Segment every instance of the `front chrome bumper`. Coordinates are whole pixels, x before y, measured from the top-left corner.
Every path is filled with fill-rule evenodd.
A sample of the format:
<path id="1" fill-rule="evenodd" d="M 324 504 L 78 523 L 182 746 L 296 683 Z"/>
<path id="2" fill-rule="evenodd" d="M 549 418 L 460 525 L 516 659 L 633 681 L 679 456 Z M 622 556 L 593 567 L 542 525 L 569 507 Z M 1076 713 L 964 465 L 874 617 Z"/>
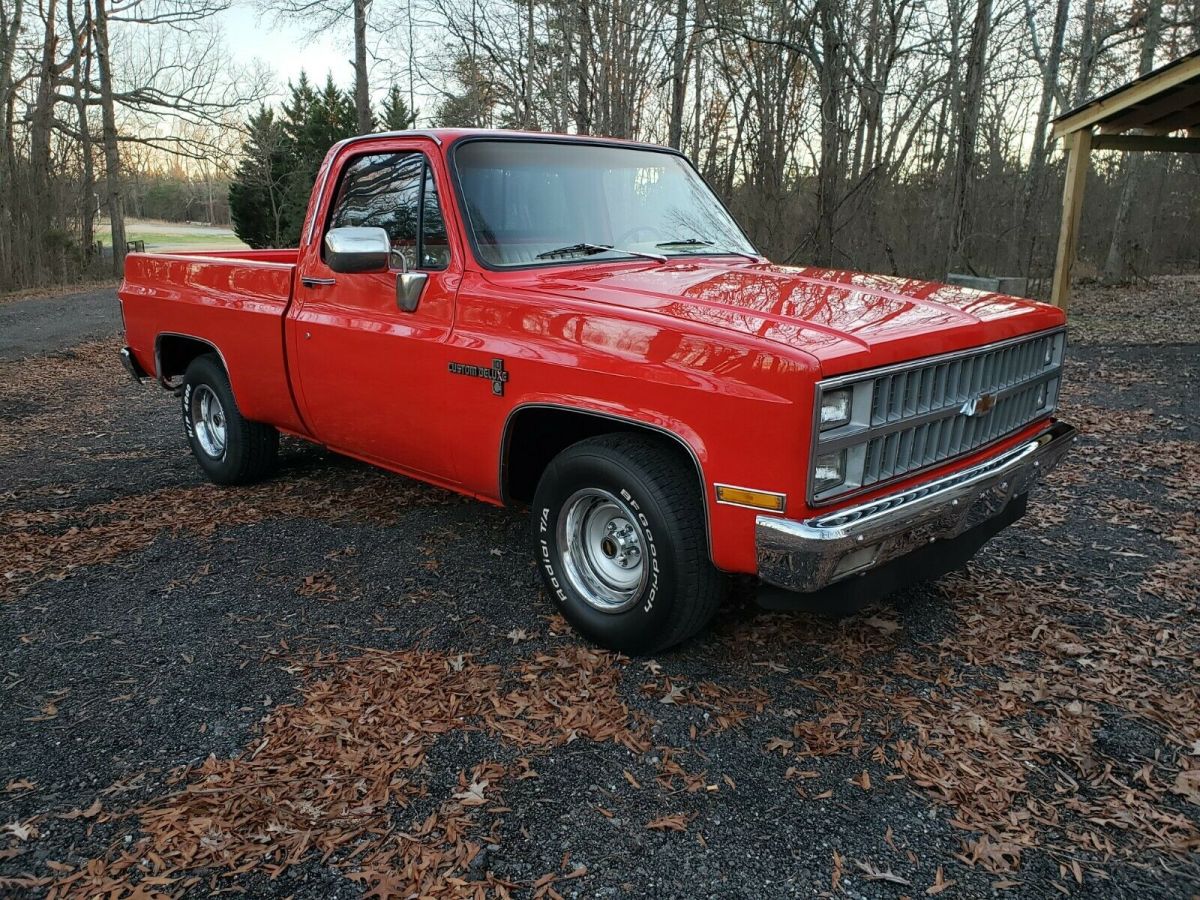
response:
<path id="1" fill-rule="evenodd" d="M 1034 439 L 969 468 L 923 484 L 800 522 L 761 515 L 756 520 L 757 573 L 763 582 L 793 591 L 814 592 L 855 574 L 871 570 L 934 541 L 954 538 L 1000 514 L 1012 499 L 1026 493 L 1037 480 L 1059 463 L 1075 439 L 1076 428 L 1057 421 Z"/>

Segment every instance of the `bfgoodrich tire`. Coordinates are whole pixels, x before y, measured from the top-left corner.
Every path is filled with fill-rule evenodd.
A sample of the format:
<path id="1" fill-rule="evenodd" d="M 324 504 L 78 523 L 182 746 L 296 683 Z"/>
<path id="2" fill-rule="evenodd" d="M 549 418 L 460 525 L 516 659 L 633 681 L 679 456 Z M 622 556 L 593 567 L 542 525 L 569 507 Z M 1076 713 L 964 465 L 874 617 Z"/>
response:
<path id="1" fill-rule="evenodd" d="M 278 432 L 270 426 L 245 419 L 239 411 L 226 373 L 218 357 L 207 354 L 198 357 L 189 364 L 184 376 L 181 394 L 183 423 L 192 452 L 203 471 L 215 483 L 226 485 L 246 484 L 261 479 L 274 468 L 278 447 Z"/>
<path id="2" fill-rule="evenodd" d="M 703 629 L 716 613 L 725 583 L 708 558 L 702 489 L 683 456 L 662 441 L 649 436 L 620 433 L 591 438 L 571 446 L 552 461 L 539 482 L 533 502 L 533 538 L 545 586 L 567 620 L 587 638 L 610 649 L 637 654 L 653 653 L 682 642 Z"/>

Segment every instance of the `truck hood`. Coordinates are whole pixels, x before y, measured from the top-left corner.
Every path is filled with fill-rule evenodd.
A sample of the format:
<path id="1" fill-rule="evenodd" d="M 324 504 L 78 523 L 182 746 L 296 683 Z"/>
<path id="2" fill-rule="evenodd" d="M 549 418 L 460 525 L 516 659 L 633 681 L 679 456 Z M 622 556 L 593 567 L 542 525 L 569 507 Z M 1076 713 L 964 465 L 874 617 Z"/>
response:
<path id="1" fill-rule="evenodd" d="M 803 268 L 706 260 L 681 260 L 666 264 L 644 263 L 521 271 L 530 288 L 566 297 L 660 314 L 686 322 L 707 325 L 785 345 L 817 358 L 826 377 L 973 347 L 1058 326 L 1065 320 L 1060 310 L 1039 302 L 933 282 L 812 267 Z"/>

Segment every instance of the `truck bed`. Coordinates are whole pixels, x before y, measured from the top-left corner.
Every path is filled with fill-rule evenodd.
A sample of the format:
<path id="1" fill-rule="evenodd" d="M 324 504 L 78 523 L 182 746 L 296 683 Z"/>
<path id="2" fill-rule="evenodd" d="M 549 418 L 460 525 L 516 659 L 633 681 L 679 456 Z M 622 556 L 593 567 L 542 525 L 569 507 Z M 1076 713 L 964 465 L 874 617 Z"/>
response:
<path id="1" fill-rule="evenodd" d="M 284 320 L 292 295 L 297 251 L 293 249 L 272 250 L 225 250 L 166 254 L 136 253 L 127 256 L 124 282 L 120 294 L 128 342 L 144 371 L 158 377 L 162 342 L 181 337 L 201 341 L 219 349 L 243 415 L 254 420 L 276 422 L 295 431 L 304 430 L 294 404 L 288 380 L 284 346 Z"/>

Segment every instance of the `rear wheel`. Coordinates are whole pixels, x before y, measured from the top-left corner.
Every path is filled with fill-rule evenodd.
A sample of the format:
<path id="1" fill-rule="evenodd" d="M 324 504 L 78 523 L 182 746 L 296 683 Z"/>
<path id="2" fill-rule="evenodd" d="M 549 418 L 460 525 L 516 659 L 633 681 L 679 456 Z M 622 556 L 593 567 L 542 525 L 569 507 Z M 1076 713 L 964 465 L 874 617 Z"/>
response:
<path id="1" fill-rule="evenodd" d="M 534 540 L 543 580 L 562 613 L 577 630 L 604 647 L 629 653 L 652 653 L 684 641 L 705 627 L 718 609 L 725 582 L 708 558 L 702 494 L 691 469 L 677 451 L 655 438 L 631 434 L 613 434 L 581 441 L 564 451 L 550 463 L 540 481 L 534 499 Z"/>
<path id="2" fill-rule="evenodd" d="M 184 376 L 181 397 L 184 426 L 192 452 L 209 479 L 219 484 L 245 484 L 261 479 L 273 469 L 278 449 L 278 432 L 270 426 L 246 420 L 239 411 L 225 371 L 216 355 L 208 354 L 197 357 L 189 365 Z"/>

